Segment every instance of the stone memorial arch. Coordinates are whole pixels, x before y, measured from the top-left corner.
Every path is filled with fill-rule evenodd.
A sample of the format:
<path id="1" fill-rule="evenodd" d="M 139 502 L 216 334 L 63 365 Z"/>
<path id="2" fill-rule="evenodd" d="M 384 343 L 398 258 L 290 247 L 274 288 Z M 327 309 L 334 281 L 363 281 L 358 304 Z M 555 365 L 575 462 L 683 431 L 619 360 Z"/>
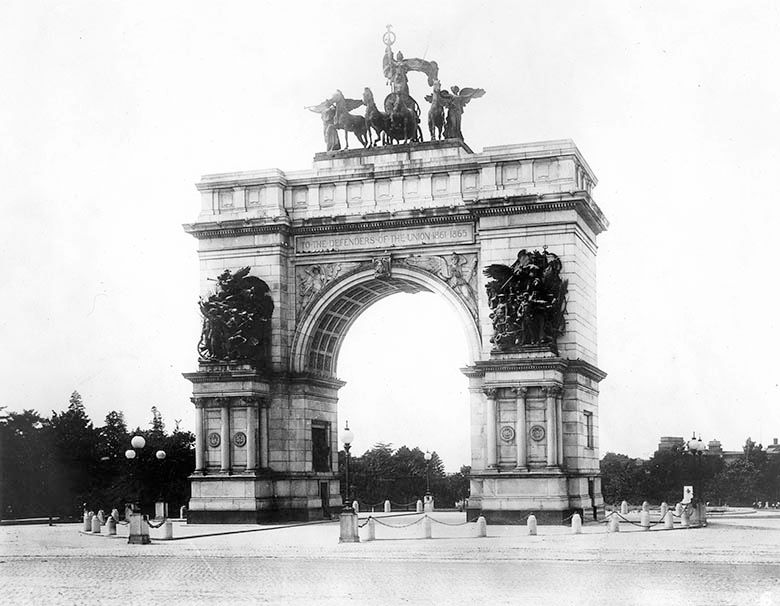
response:
<path id="1" fill-rule="evenodd" d="M 196 417 L 196 469 L 191 478 L 190 521 L 201 522 L 322 518 L 341 505 L 338 468 L 338 358 L 341 343 L 355 319 L 374 302 L 398 292 L 434 292 L 455 309 L 469 346 L 469 363 L 463 370 L 469 381 L 471 468 L 469 513 L 480 512 L 490 522 L 520 522 L 532 511 L 539 517 L 560 521 L 577 509 L 594 516 L 601 507 L 598 448 L 598 384 L 606 375 L 596 367 L 596 238 L 608 223 L 590 195 L 597 179 L 571 140 L 490 147 L 476 154 L 462 140 L 460 115 L 467 100 L 484 96 L 484 89 L 453 89 L 453 96 L 441 93 L 436 62 L 395 58 L 389 48 L 395 38 L 386 36 L 385 73 L 392 86 L 384 106 L 394 112 L 409 98 L 406 72 L 424 70 L 432 84 L 432 109 L 439 98 L 447 112 L 444 128 L 451 138 L 422 141 L 395 136 L 362 149 L 341 149 L 338 129 L 351 122 L 338 114 L 350 111 L 341 92 L 312 109 L 322 114 L 326 152 L 316 153 L 311 170 L 285 172 L 275 169 L 204 176 L 197 186 L 203 203 L 197 220 L 184 228 L 198 240 L 203 329 L 198 370 L 185 375 L 192 383 Z M 364 96 L 368 124 L 373 97 Z"/>

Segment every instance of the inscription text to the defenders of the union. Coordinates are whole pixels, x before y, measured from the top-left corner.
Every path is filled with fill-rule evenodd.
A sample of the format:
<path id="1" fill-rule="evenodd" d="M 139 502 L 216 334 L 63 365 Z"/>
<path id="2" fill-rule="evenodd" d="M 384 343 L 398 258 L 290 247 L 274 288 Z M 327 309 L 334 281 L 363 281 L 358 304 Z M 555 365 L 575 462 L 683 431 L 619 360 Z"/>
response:
<path id="1" fill-rule="evenodd" d="M 324 236 L 296 236 L 296 253 L 311 253 L 333 251 L 344 251 L 381 248 L 393 248 L 409 246 L 446 244 L 455 243 L 470 243 L 474 241 L 474 228 L 470 223 L 437 227 L 409 228 L 408 229 L 371 232 L 358 234 L 335 234 Z"/>

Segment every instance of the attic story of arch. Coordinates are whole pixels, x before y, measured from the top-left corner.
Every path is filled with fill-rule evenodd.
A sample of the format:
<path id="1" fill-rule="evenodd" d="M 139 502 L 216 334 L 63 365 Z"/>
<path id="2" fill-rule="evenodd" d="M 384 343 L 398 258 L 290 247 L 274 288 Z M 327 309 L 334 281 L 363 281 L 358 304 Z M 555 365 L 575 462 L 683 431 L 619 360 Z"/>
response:
<path id="1" fill-rule="evenodd" d="M 481 98 L 486 90 L 479 88 L 463 88 L 453 85 L 449 90 L 443 89 L 439 77 L 439 67 L 436 61 L 414 58 L 405 58 L 400 50 L 394 54 L 392 47 L 397 37 L 389 24 L 383 38 L 385 49 L 382 61 L 383 72 L 390 91 L 384 99 L 381 109 L 377 106 L 371 88 L 364 88 L 361 99 L 348 98 L 339 90 L 317 105 L 306 107 L 311 111 L 320 114 L 323 122 L 323 135 L 327 151 L 336 151 L 349 148 L 349 133 L 353 134 L 364 148 L 385 145 L 415 143 L 424 141 L 421 125 L 421 108 L 415 99 L 410 95 L 407 74 L 411 71 L 423 72 L 432 91 L 423 98 L 430 104 L 427 116 L 427 121 L 430 140 L 445 139 L 463 139 L 461 123 L 465 107 L 472 99 Z M 350 113 L 365 105 L 364 115 Z M 340 130 L 344 132 L 344 143 L 343 148 L 339 134 Z"/>

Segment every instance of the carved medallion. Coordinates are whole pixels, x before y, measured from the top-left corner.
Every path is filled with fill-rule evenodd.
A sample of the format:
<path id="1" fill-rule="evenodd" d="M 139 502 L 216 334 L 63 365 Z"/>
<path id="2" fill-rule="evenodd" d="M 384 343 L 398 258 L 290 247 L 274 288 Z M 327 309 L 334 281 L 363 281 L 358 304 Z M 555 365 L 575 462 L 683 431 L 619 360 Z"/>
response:
<path id="1" fill-rule="evenodd" d="M 220 446 L 221 440 L 220 434 L 216 432 L 211 432 L 208 436 L 208 442 L 209 446 L 215 448 Z"/>
<path id="2" fill-rule="evenodd" d="M 242 447 L 246 445 L 247 440 L 246 433 L 238 431 L 234 436 L 233 441 L 236 447 Z"/>
<path id="3" fill-rule="evenodd" d="M 503 441 L 508 442 L 512 442 L 515 437 L 515 431 L 513 427 L 509 425 L 501 426 L 500 432 L 500 436 Z"/>
<path id="4" fill-rule="evenodd" d="M 531 439 L 538 442 L 544 439 L 546 433 L 545 428 L 541 425 L 535 425 L 531 427 L 530 433 Z"/>
<path id="5" fill-rule="evenodd" d="M 382 256 L 373 258 L 372 262 L 374 269 L 375 278 L 380 279 L 386 279 L 391 277 L 391 259 L 389 255 Z"/>

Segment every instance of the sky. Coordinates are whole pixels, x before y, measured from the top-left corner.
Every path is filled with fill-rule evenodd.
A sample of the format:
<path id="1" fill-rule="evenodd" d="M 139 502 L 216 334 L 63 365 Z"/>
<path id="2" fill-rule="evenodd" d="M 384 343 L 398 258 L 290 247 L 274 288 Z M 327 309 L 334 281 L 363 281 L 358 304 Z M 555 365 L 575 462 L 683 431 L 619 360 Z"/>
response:
<path id="1" fill-rule="evenodd" d="M 443 84 L 486 88 L 486 96 L 469 104 L 462 124 L 470 148 L 565 138 L 573 139 L 600 180 L 593 196 L 611 223 L 598 242 L 599 367 L 608 373 L 600 394 L 600 450 L 649 457 L 662 435 L 688 436 L 693 431 L 737 450 L 748 436 L 765 443 L 780 435 L 776 264 L 780 247 L 777 185 L 780 132 L 780 6 L 773 2 L 398 2 L 373 5 L 359 2 L 45 2 L 5 0 L 0 7 L 0 171 L 0 268 L 3 278 L 0 347 L 1 406 L 47 413 L 65 408 L 71 391 L 79 390 L 96 425 L 113 409 L 123 410 L 130 425 L 146 425 L 156 404 L 170 427 L 195 428 L 190 385 L 180 374 L 197 368 L 196 343 L 199 335 L 197 242 L 180 228 L 197 217 L 200 200 L 194 185 L 203 174 L 267 168 L 306 169 L 323 145 L 319 116 L 303 110 L 338 89 L 357 98 L 365 85 L 382 92 L 382 34 L 391 22 L 404 55 L 437 60 Z M 353 422 L 357 453 L 380 441 L 438 451 L 449 470 L 468 463 L 468 415 L 462 366 L 468 363 L 465 342 L 448 307 L 431 295 L 394 296 L 370 308 L 350 330 L 337 369 L 345 381 L 339 413 Z M 412 94 L 420 100 L 427 92 L 423 79 L 411 79 Z M 366 343 L 384 343 L 369 361 L 359 353 Z"/>

